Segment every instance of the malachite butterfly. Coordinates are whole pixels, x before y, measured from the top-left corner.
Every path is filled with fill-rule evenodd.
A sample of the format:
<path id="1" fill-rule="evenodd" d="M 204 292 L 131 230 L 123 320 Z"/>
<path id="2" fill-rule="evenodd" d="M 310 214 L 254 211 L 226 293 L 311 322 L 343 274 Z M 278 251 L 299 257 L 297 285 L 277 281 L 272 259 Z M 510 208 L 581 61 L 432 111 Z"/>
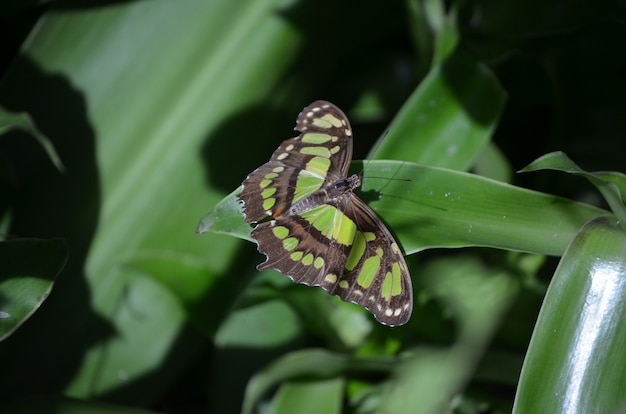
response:
<path id="1" fill-rule="evenodd" d="M 271 160 L 254 171 L 245 179 L 239 198 L 242 202 L 246 223 L 256 224 L 251 234 L 257 243 L 259 252 L 267 256 L 267 260 L 256 267 L 260 270 L 275 269 L 288 276 L 295 282 L 322 288 L 346 301 L 353 302 L 369 310 L 380 323 L 391 326 L 403 325 L 409 320 L 412 310 L 412 288 L 410 276 L 401 250 L 390 232 L 373 211 L 353 192 L 362 183 L 359 175 L 347 176 L 353 151 L 352 132 L 348 119 L 340 109 L 327 101 L 315 101 L 298 115 L 295 129 L 300 135 L 283 142 L 273 154 Z"/>

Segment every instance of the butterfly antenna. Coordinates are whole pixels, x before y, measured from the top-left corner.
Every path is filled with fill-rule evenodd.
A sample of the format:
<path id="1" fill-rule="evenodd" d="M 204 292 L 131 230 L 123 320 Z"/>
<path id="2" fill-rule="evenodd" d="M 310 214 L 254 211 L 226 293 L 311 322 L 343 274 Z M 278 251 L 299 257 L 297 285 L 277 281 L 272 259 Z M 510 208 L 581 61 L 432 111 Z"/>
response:
<path id="1" fill-rule="evenodd" d="M 364 160 L 364 163 L 359 174 L 357 174 L 363 178 L 374 179 L 385 179 L 391 181 L 399 181 L 410 182 L 413 180 L 406 178 L 401 178 L 385 176 L 370 176 L 364 177 L 363 172 L 369 165 L 371 161 L 376 160 L 374 156 L 390 131 L 387 127 L 383 132 L 379 139 L 376 142 L 374 146 L 370 152 L 371 156 Z M 400 168 L 396 171 L 396 175 L 399 172 Z M 405 163 L 403 162 L 401 166 Z"/>

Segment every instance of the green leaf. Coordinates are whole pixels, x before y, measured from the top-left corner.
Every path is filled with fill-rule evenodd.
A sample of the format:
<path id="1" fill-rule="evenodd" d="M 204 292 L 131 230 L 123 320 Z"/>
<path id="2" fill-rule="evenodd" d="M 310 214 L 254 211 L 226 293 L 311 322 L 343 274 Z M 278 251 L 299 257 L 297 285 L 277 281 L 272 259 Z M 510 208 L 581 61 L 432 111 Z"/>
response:
<path id="1" fill-rule="evenodd" d="M 583 170 L 570 159 L 567 155 L 562 152 L 552 152 L 541 157 L 519 171 L 526 172 L 544 170 L 544 169 L 561 171 L 586 178 L 591 183 L 600 191 L 613 212 L 618 218 L 622 227 L 626 229 L 626 175 L 614 172 L 598 172 L 590 173 Z"/>
<path id="2" fill-rule="evenodd" d="M 398 161 L 367 161 L 362 164 L 354 163 L 356 172 L 362 166 L 364 179 L 362 196 L 397 235 L 406 255 L 430 248 L 482 246 L 560 256 L 578 231 L 590 219 L 608 213 L 595 207 L 509 185 L 472 174 Z M 229 223 L 243 220 L 237 203 L 231 199 L 237 196 L 233 193 L 219 204 L 219 217 Z M 250 232 L 233 230 L 230 234 L 247 240 Z M 202 221 L 218 222 L 210 213 Z M 226 211 L 223 206 L 231 206 Z M 241 228 L 229 225 L 233 229 Z"/>
<path id="3" fill-rule="evenodd" d="M 434 37 L 434 41 L 435 47 L 433 59 L 433 64 L 439 64 L 452 54 L 459 42 L 460 38 L 456 25 L 456 9 L 453 4 L 446 15 L 446 8 L 443 2 L 436 0 L 428 0 L 420 2 L 409 2 L 410 9 L 419 16 L 423 16 L 423 18 L 427 23 L 430 32 Z M 423 45 L 424 41 L 420 41 L 417 37 L 415 40 L 419 45 Z M 420 22 L 417 19 L 416 23 Z M 420 36 L 416 34 L 415 37 Z"/>
<path id="4" fill-rule="evenodd" d="M 201 234 L 209 232 L 219 234 L 227 234 L 234 235 L 250 242 L 254 242 L 250 234 L 252 229 L 250 225 L 244 221 L 243 211 L 238 195 L 244 187 L 240 186 L 216 205 L 214 209 L 201 218 L 196 231 Z"/>
<path id="5" fill-rule="evenodd" d="M 626 331 L 622 328 L 626 315 L 626 233 L 617 226 L 614 220 L 599 217 L 584 227 L 570 245 L 561 260 L 546 294 L 523 366 L 514 406 L 514 413 L 548 412 L 561 413 L 620 413 L 626 405 L 624 365 L 626 367 Z"/>
<path id="6" fill-rule="evenodd" d="M 11 112 L 0 106 L 0 136 L 13 129 L 25 131 L 35 138 L 47 154 L 49 158 L 55 166 L 60 172 L 63 172 L 65 168 L 51 141 L 42 133 L 39 130 L 30 116 L 25 112 L 19 113 Z"/>
<path id="7" fill-rule="evenodd" d="M 230 118 L 255 105 L 263 103 L 289 67 L 301 41 L 292 24 L 277 12 L 294 4 L 291 0 L 252 2 L 230 1 L 202 2 L 120 2 L 99 7 L 74 7 L 49 10 L 31 33 L 3 82 L 0 100 L 13 110 L 28 113 L 56 148 L 66 167 L 66 174 L 54 175 L 42 163 L 24 159 L 23 177 L 29 187 L 15 192 L 13 218 L 8 228 L 12 234 L 60 234 L 66 238 L 73 257 L 63 281 L 46 303 L 47 313 L 1 344 L 0 364 L 13 378 L 0 392 L 0 400 L 38 392 L 57 392 L 77 397 L 105 396 L 139 404 L 156 399 L 173 379 L 171 372 L 178 372 L 205 344 L 206 338 L 187 328 L 188 306 L 181 298 L 209 303 L 214 296 L 230 304 L 240 294 L 228 272 L 237 262 L 237 241 L 214 235 L 199 237 L 194 233 L 199 216 L 225 196 L 222 181 L 242 173 L 230 154 L 215 149 L 233 136 L 220 130 Z M 180 271 L 187 283 L 195 275 L 206 280 L 175 289 L 141 259 L 164 252 L 161 264 L 166 262 L 171 282 Z M 205 333 L 219 325 L 217 317 L 230 311 L 228 306 L 212 314 Z M 37 354 L 37 363 L 24 364 L 19 361 Z M 190 285 L 207 290 L 190 294 Z"/>
<path id="8" fill-rule="evenodd" d="M 368 158 L 395 160 L 401 160 L 460 170 L 465 170 L 472 166 L 478 157 L 484 150 L 492 135 L 505 102 L 505 94 L 494 75 L 483 65 L 465 56 L 453 55 L 442 64 L 434 67 L 409 98 L 390 124 L 388 134 L 383 136 L 378 144 L 374 146 Z"/>
<path id="9" fill-rule="evenodd" d="M 0 242 L 0 341 L 5 340 L 27 320 L 37 310 L 50 294 L 56 277 L 64 267 L 68 254 L 67 247 L 64 240 L 59 239 L 45 240 L 23 239 Z"/>
<path id="10" fill-rule="evenodd" d="M 448 257 L 433 261 L 420 271 L 419 284 L 431 293 L 433 297 L 451 317 L 456 329 L 456 336 L 451 346 L 420 346 L 413 348 L 402 362 L 394 367 L 394 375 L 388 383 L 377 413 L 409 414 L 415 412 L 415 407 L 420 407 L 419 412 L 426 413 L 439 413 L 451 411 L 451 404 L 460 389 L 464 388 L 482 359 L 486 348 L 504 316 L 520 291 L 520 284 L 515 274 L 503 267 L 485 265 L 478 259 L 469 255 L 460 255 L 452 258 Z"/>
<path id="11" fill-rule="evenodd" d="M 335 353 L 319 349 L 309 349 L 290 353 L 279 359 L 254 376 L 249 382 L 246 388 L 242 413 L 247 414 L 252 413 L 255 405 L 261 397 L 280 382 L 290 380 L 322 380 L 336 378 L 348 372 L 389 372 L 393 365 L 398 359 L 394 357 L 357 357 Z"/>
<path id="12" fill-rule="evenodd" d="M 281 386 L 273 402 L 271 413 L 280 414 L 289 414 L 293 413 L 306 414 L 338 414 L 342 412 L 345 381 L 339 377 L 334 379 L 311 381 L 289 382 Z"/>

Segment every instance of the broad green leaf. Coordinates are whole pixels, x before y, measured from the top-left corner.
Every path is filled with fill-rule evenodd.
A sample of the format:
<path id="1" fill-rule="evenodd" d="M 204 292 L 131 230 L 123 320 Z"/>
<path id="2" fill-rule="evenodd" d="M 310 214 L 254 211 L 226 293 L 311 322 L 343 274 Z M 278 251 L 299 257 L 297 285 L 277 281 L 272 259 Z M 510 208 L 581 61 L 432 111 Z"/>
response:
<path id="1" fill-rule="evenodd" d="M 626 226 L 626 175 L 615 172 L 596 172 L 590 173 L 583 170 L 577 165 L 565 154 L 561 152 L 554 152 L 545 155 L 534 161 L 519 172 L 525 172 L 536 171 L 545 169 L 554 170 L 565 172 L 578 176 L 584 177 L 598 189 L 604 197 L 613 212 L 619 218 L 621 227 Z"/>
<path id="2" fill-rule="evenodd" d="M 338 414 L 342 412 L 345 381 L 339 377 L 334 379 L 311 381 L 288 382 L 280 387 L 272 403 L 272 407 L 269 413 L 280 414 L 290 414 L 294 413 L 303 414 Z"/>
<path id="3" fill-rule="evenodd" d="M 476 61 L 460 55 L 453 55 L 442 64 L 434 67 L 405 103 L 389 126 L 389 130 L 373 148 L 368 158 L 396 160 L 401 160 L 460 170 L 465 170 L 472 166 L 478 157 L 484 150 L 494 130 L 505 102 L 505 94 L 493 74 L 484 66 Z"/>
<path id="4" fill-rule="evenodd" d="M 20 329 L 26 332 L 1 343 L 0 364 L 13 375 L 11 380 L 0 392 L 0 398 L 15 398 L 24 393 L 55 392 L 82 398 L 106 395 L 137 404 L 155 399 L 174 377 L 163 372 L 178 372 L 205 344 L 205 338 L 191 332 L 187 324 L 188 305 L 180 297 L 196 301 L 217 297 L 231 304 L 240 292 L 228 287 L 238 279 L 228 274 L 239 248 L 235 240 L 212 235 L 200 237 L 194 233 L 199 216 L 225 196 L 222 182 L 236 177 L 232 153 L 220 151 L 223 142 L 234 139 L 224 129 L 226 120 L 254 105 L 265 104 L 268 96 L 291 64 L 301 40 L 293 25 L 279 12 L 295 4 L 290 0 L 255 2 L 194 0 L 182 2 L 156 0 L 148 2 L 107 2 L 97 7 L 49 9 L 30 36 L 0 90 L 0 101 L 13 111 L 28 113 L 54 145 L 66 167 L 65 175 L 54 174 L 40 162 L 25 163 L 24 174 L 30 187 L 19 193 L 20 216 L 14 215 L 9 230 L 15 234 L 50 234 L 66 236 L 72 256 L 61 285 L 47 301 L 47 315 Z M 168 283 L 141 259 L 157 255 L 169 270 Z M 19 355 L 38 355 L 37 363 L 21 365 Z M 172 287 L 179 271 L 188 285 L 177 290 Z M 191 275 L 207 279 L 194 285 Z M 207 291 L 190 293 L 192 285 Z M 41 343 L 46 343 L 47 353 L 41 353 Z"/>
<path id="5" fill-rule="evenodd" d="M 364 180 L 362 196 L 389 226 L 397 236 L 407 255 L 429 248 L 480 246 L 553 255 L 561 255 L 579 229 L 588 221 L 607 212 L 591 206 L 513 186 L 468 173 L 397 161 L 367 161 L 362 164 Z M 244 232 L 235 232 L 246 227 L 231 224 L 243 221 L 240 209 L 233 200 L 224 200 L 219 205 L 219 215 L 232 231 L 232 235 L 248 240 L 250 227 Z M 203 221 L 219 222 L 210 215 L 203 217 Z M 226 212 L 221 206 L 234 206 Z M 219 233 L 227 233 L 225 229 L 219 228 Z M 234 192 L 228 198 L 236 197 Z"/>
<path id="6" fill-rule="evenodd" d="M 229 312 L 228 316 L 215 334 L 214 349 L 211 355 L 211 375 L 219 379 L 211 385 L 207 393 L 207 398 L 214 401 L 211 408 L 215 412 L 240 412 L 244 390 L 249 379 L 273 360 L 300 346 L 306 333 L 303 325 L 292 308 L 278 298 L 271 298 L 257 303 L 240 305 L 233 311 Z"/>
<path id="7" fill-rule="evenodd" d="M 377 372 L 388 373 L 395 363 L 401 361 L 395 357 L 366 357 L 362 358 L 341 354 L 319 349 L 310 349 L 290 353 L 279 359 L 255 375 L 250 381 L 246 389 L 242 413 L 247 414 L 252 413 L 255 405 L 264 394 L 283 381 L 294 380 L 319 380 L 336 378 L 350 372 Z"/>
<path id="8" fill-rule="evenodd" d="M 17 239 L 8 241 L 0 242 L 0 341 L 6 339 L 28 319 L 41 305 L 51 292 L 55 279 L 65 265 L 68 254 L 67 247 L 64 241 L 59 239 L 46 240 L 26 239 Z"/>
<path id="9" fill-rule="evenodd" d="M 513 410 L 514 414 L 536 412 L 569 413 L 619 413 L 626 407 L 626 396 L 624 392 L 626 357 L 626 333 L 623 328 L 623 323 L 626 318 L 626 233 L 618 227 L 615 220 L 600 218 L 592 221 L 584 227 L 570 245 L 561 260 L 545 297 L 524 363 Z"/>
<path id="10" fill-rule="evenodd" d="M 364 176 L 392 178 L 364 180 L 363 189 L 364 198 L 371 206 L 389 225 L 398 237 L 406 252 L 410 253 L 433 247 L 452 247 L 481 246 L 551 255 L 561 255 L 578 230 L 591 218 L 609 213 L 591 206 L 517 187 L 468 173 L 401 162 L 381 163 L 371 162 L 371 169 L 364 172 Z"/>
<path id="11" fill-rule="evenodd" d="M 442 412 L 452 398 L 470 377 L 482 357 L 484 349 L 519 290 L 519 281 L 504 269 L 496 267 L 490 268 L 483 265 L 476 259 L 468 255 L 453 260 L 447 259 L 432 263 L 421 271 L 420 284 L 428 289 L 452 316 L 459 331 L 453 346 L 436 348 L 432 346 L 414 348 L 401 357 L 357 356 L 334 354 L 320 350 L 306 350 L 291 353 L 269 365 L 249 382 L 244 403 L 244 413 L 250 412 L 261 397 L 279 383 L 291 381 L 308 381 L 324 379 L 336 379 L 360 372 L 371 373 L 393 373 L 391 379 L 383 386 L 385 390 L 380 397 L 377 412 L 414 413 L 416 406 L 420 406 L 420 412 Z"/>
<path id="12" fill-rule="evenodd" d="M 235 347 L 270 348 L 288 343 L 301 334 L 301 329 L 293 310 L 281 301 L 268 301 L 234 311 L 229 316 L 224 322 L 215 336 L 215 343 L 218 348 Z"/>
<path id="13" fill-rule="evenodd" d="M 461 255 L 453 258 L 449 257 L 434 261 L 422 269 L 420 273 L 419 284 L 431 292 L 434 298 L 452 318 L 456 328 L 456 336 L 451 346 L 422 346 L 412 349 L 402 363 L 395 366 L 394 375 L 388 383 L 377 413 L 409 414 L 417 412 L 428 414 L 434 414 L 451 411 L 451 404 L 459 389 L 463 389 L 473 374 L 502 318 L 507 312 L 520 290 L 520 284 L 515 275 L 503 267 L 485 265 L 478 259 L 469 255 Z"/>

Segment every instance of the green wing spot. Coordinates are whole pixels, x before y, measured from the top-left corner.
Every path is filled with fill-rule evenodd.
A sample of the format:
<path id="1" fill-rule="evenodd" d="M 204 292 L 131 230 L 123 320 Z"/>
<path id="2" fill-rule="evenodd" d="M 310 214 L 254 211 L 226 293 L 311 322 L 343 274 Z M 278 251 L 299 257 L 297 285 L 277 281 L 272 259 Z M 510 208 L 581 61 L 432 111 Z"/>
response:
<path id="1" fill-rule="evenodd" d="M 315 118 L 312 123 L 316 126 L 322 128 L 328 129 L 332 127 L 332 124 L 328 121 L 322 118 Z"/>
<path id="2" fill-rule="evenodd" d="M 367 241 L 369 242 L 375 240 L 376 238 L 376 237 L 375 233 L 371 232 L 363 232 L 363 234 L 366 240 Z"/>
<path id="3" fill-rule="evenodd" d="M 273 168 L 272 172 L 273 171 L 275 173 L 279 173 L 283 172 L 285 168 L 281 166 L 280 166 Z"/>
<path id="4" fill-rule="evenodd" d="M 290 237 L 283 240 L 283 248 L 288 251 L 294 250 L 298 245 L 299 244 L 299 240 L 294 237 Z"/>
<path id="5" fill-rule="evenodd" d="M 302 213 L 301 215 L 327 238 L 335 240 L 344 245 L 348 245 L 352 244 L 356 230 L 356 226 L 354 222 L 340 211 L 334 207 L 327 205 L 323 205 Z"/>
<path id="6" fill-rule="evenodd" d="M 332 124 L 333 126 L 338 128 L 342 126 L 342 121 L 333 115 L 331 114 L 327 114 L 323 116 L 322 119 L 326 120 Z"/>
<path id="7" fill-rule="evenodd" d="M 299 174 L 297 179 L 296 186 L 294 191 L 292 204 L 298 201 L 309 194 L 317 190 L 322 186 L 323 182 L 323 178 L 318 177 L 320 176 L 312 175 L 308 170 L 302 170 Z"/>
<path id="8" fill-rule="evenodd" d="M 267 180 L 262 180 L 259 184 L 260 188 L 262 188 L 262 189 L 268 186 L 272 183 L 272 180 L 266 179 Z"/>
<path id="9" fill-rule="evenodd" d="M 295 203 L 307 195 L 319 189 L 323 184 L 331 161 L 328 158 L 314 157 L 307 163 L 306 168 L 299 172 L 293 197 L 292 203 Z"/>
<path id="10" fill-rule="evenodd" d="M 349 245 L 353 243 L 355 236 L 356 232 L 356 224 L 347 216 L 342 212 L 340 210 L 334 209 L 336 213 L 335 214 L 335 222 L 333 236 L 338 242 L 345 245 Z"/>
<path id="11" fill-rule="evenodd" d="M 273 179 L 278 177 L 278 174 L 273 172 L 271 173 L 269 173 L 265 175 L 265 178 L 268 179 Z"/>
<path id="12" fill-rule="evenodd" d="M 331 140 L 332 138 L 331 136 L 327 134 L 311 133 L 307 133 L 302 136 L 302 142 L 306 143 L 315 144 L 322 144 L 327 142 Z"/>
<path id="13" fill-rule="evenodd" d="M 362 232 L 357 232 L 354 238 L 351 250 L 348 258 L 346 262 L 345 268 L 350 271 L 354 269 L 358 264 L 362 257 L 365 251 L 366 245 L 366 241 L 364 237 Z"/>
<path id="14" fill-rule="evenodd" d="M 309 253 L 302 258 L 302 263 L 306 266 L 312 265 L 314 257 L 313 254 Z"/>
<path id="15" fill-rule="evenodd" d="M 287 227 L 281 226 L 277 226 L 272 229 L 273 234 L 278 238 L 282 240 L 286 238 L 289 234 L 289 230 Z"/>
<path id="16" fill-rule="evenodd" d="M 334 283 L 333 284 L 337 282 L 337 275 L 335 274 L 330 273 L 325 276 L 324 280 L 330 283 Z"/>
<path id="17" fill-rule="evenodd" d="M 297 182 L 297 189 L 303 188 L 307 188 L 310 192 L 319 189 L 319 188 L 323 182 L 323 180 L 315 176 L 311 176 L 309 172 L 305 170 L 306 172 L 299 175 Z M 314 190 L 310 190 L 311 187 Z"/>
<path id="18" fill-rule="evenodd" d="M 401 275 L 401 271 L 400 266 L 398 262 L 394 262 L 392 266 L 392 275 L 393 279 L 392 284 L 392 290 L 391 294 L 394 296 L 400 295 L 402 292 Z"/>
<path id="19" fill-rule="evenodd" d="M 305 170 L 313 174 L 317 175 L 321 177 L 326 177 L 329 168 L 331 163 L 329 158 L 318 157 L 314 157 L 308 162 L 307 162 Z"/>
<path id="20" fill-rule="evenodd" d="M 338 285 L 339 287 L 343 289 L 347 289 L 349 286 L 348 282 L 345 280 L 341 280 Z"/>
<path id="21" fill-rule="evenodd" d="M 330 158 L 331 154 L 330 150 L 328 148 L 321 146 L 311 146 L 309 147 L 304 147 L 300 149 L 300 153 L 308 155 L 314 155 L 323 157 L 328 158 Z"/>
<path id="22" fill-rule="evenodd" d="M 277 199 L 271 198 L 268 199 L 264 200 L 262 205 L 264 210 L 270 210 L 275 204 Z"/>
<path id="23" fill-rule="evenodd" d="M 325 261 L 324 260 L 322 257 L 317 257 L 314 262 L 313 264 L 316 269 L 319 269 L 324 266 Z"/>
<path id="24" fill-rule="evenodd" d="M 327 114 L 322 117 L 313 119 L 313 124 L 321 128 L 331 128 L 332 126 L 339 127 L 342 125 L 341 120 L 340 120 L 331 114 Z"/>
<path id="25" fill-rule="evenodd" d="M 333 155 L 337 153 L 341 150 L 340 146 L 337 145 L 337 146 L 332 147 L 330 150 L 331 154 L 333 154 Z"/>
<path id="26" fill-rule="evenodd" d="M 391 297 L 392 284 L 393 284 L 391 272 L 387 272 L 384 277 L 384 278 L 381 290 L 381 295 L 385 300 L 389 301 Z"/>
<path id="27" fill-rule="evenodd" d="M 392 271 L 386 273 L 383 282 L 381 295 L 387 300 L 390 300 L 392 296 L 396 296 L 402 294 L 401 275 L 399 263 L 395 262 L 392 266 Z"/>
<path id="28" fill-rule="evenodd" d="M 270 197 L 276 193 L 277 189 L 278 188 L 268 188 L 264 190 L 263 190 L 261 194 L 262 198 L 266 198 Z"/>
<path id="29" fill-rule="evenodd" d="M 291 254 L 290 257 L 293 261 L 299 261 L 302 259 L 303 253 L 302 251 L 298 251 Z"/>
<path id="30" fill-rule="evenodd" d="M 357 283 L 364 288 L 369 288 L 375 277 L 377 273 L 380 266 L 380 256 L 372 256 L 365 260 L 362 267 L 357 279 Z"/>

